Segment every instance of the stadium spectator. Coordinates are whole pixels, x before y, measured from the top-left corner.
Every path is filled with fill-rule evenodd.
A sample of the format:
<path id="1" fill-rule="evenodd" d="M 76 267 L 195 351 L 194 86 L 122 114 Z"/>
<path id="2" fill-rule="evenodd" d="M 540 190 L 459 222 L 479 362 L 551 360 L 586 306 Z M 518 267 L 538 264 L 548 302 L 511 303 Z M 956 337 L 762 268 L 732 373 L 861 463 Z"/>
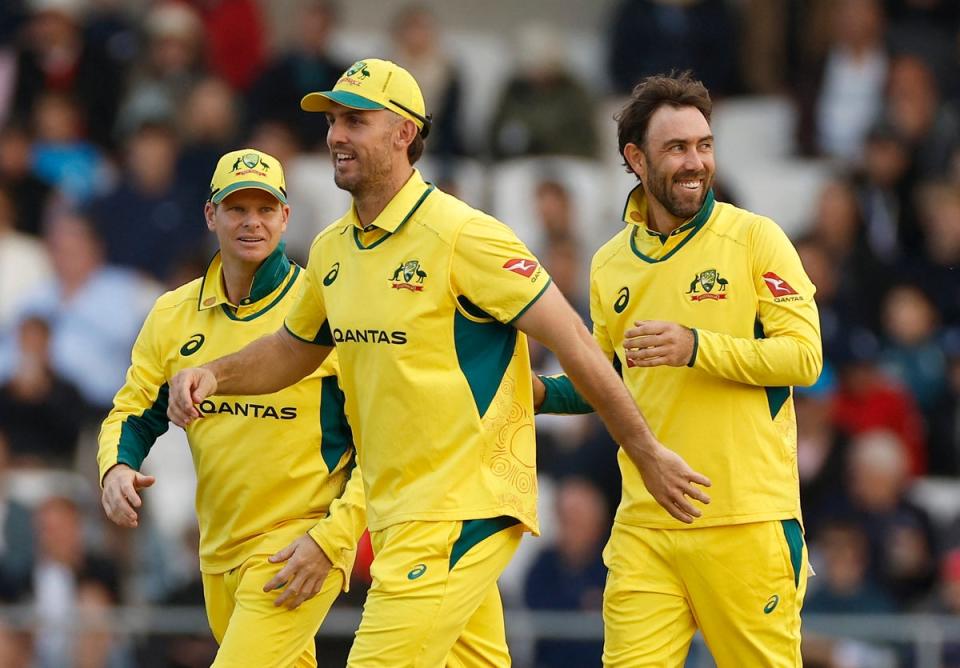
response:
<path id="1" fill-rule="evenodd" d="M 86 407 L 77 389 L 53 371 L 50 355 L 50 325 L 41 318 L 28 316 L 20 321 L 16 330 L 17 344 L 16 368 L 8 379 L 0 383 L 0 424 L 4 425 L 9 441 L 11 461 L 18 466 L 72 467 L 80 429 L 88 417 Z"/>
<path id="2" fill-rule="evenodd" d="M 262 14 L 263 4 L 254 0 L 187 0 L 197 9 L 203 20 L 207 64 L 211 72 L 228 83 L 235 91 L 244 92 L 249 88 L 264 67 L 267 53 L 266 35 L 267 31 Z"/>
<path id="3" fill-rule="evenodd" d="M 889 378 L 879 367 L 880 344 L 874 332 L 855 326 L 845 333 L 833 355 L 838 370 L 839 388 L 833 404 L 833 419 L 841 433 L 850 438 L 875 429 L 885 429 L 895 433 L 906 447 L 911 476 L 922 475 L 927 471 L 927 457 L 923 418 L 914 399 L 907 390 Z"/>
<path id="4" fill-rule="evenodd" d="M 460 72 L 444 49 L 436 16 L 424 5 L 411 5 L 400 11 L 393 19 L 391 31 L 393 55 L 393 60 L 409 71 L 420 84 L 428 108 L 432 110 L 433 120 L 427 153 L 441 160 L 441 171 L 445 176 L 439 180 L 448 180 L 451 158 L 463 153 L 460 123 L 462 111 L 462 85 Z"/>
<path id="5" fill-rule="evenodd" d="M 31 577 L 32 591 L 30 600 L 35 607 L 38 620 L 34 642 L 36 663 L 42 668 L 54 668 L 71 665 L 78 649 L 78 635 L 74 635 L 74 626 L 83 608 L 86 584 L 96 582 L 117 597 L 120 592 L 118 567 L 112 560 L 90 551 L 84 540 L 83 519 L 80 508 L 75 501 L 67 497 L 51 496 L 36 509 L 34 520 L 37 554 Z"/>
<path id="6" fill-rule="evenodd" d="M 134 133 L 126 145 L 125 165 L 117 188 L 92 203 L 89 210 L 105 243 L 107 262 L 137 270 L 159 281 L 163 281 L 178 261 L 205 242 L 205 231 L 202 216 L 205 187 L 207 177 L 192 183 L 184 181 L 177 167 L 179 149 L 177 135 L 172 127 L 161 124 L 145 124 Z"/>
<path id="7" fill-rule="evenodd" d="M 325 149 L 326 121 L 300 112 L 299 100 L 310 91 L 331 89 L 349 63 L 342 62 L 330 53 L 330 39 L 337 22 L 336 10 L 331 0 L 309 0 L 302 3 L 295 20 L 296 29 L 295 42 L 290 51 L 281 54 L 270 62 L 251 88 L 246 98 L 247 111 L 251 126 L 267 120 L 283 122 L 295 130 L 304 147 L 309 150 Z"/>
<path id="8" fill-rule="evenodd" d="M 21 295 L 35 285 L 49 277 L 51 273 L 50 263 L 45 249 L 38 239 L 17 230 L 17 218 L 12 191 L 0 179 L 0 335 L 11 326 L 16 307 Z"/>
<path id="9" fill-rule="evenodd" d="M 947 388 L 946 369 L 946 359 L 940 339 L 939 316 L 929 297 L 915 285 L 903 283 L 895 286 L 886 295 L 883 307 L 883 330 L 885 341 L 879 357 L 880 367 L 888 374 L 899 381 L 910 392 L 929 424 Z"/>
<path id="10" fill-rule="evenodd" d="M 932 68 L 921 57 L 903 54 L 896 57 L 891 61 L 886 88 L 886 96 L 883 104 L 884 120 L 892 125 L 907 141 L 911 151 L 911 156 L 920 178 L 929 179 L 941 178 L 948 170 L 954 150 L 960 145 L 960 116 L 953 105 L 944 100 Z"/>
<path id="11" fill-rule="evenodd" d="M 0 430 L 0 603 L 13 603 L 19 600 L 30 587 L 30 575 L 34 562 L 34 553 L 32 520 L 29 508 L 10 496 L 9 489 L 9 443 L 4 431 Z M 19 665 L 1 661 L 0 665 Z M 0 647 L 5 643 L 0 638 Z"/>
<path id="12" fill-rule="evenodd" d="M 800 108 L 799 140 L 806 153 L 826 155 L 854 165 L 861 157 L 863 141 L 869 129 L 880 116 L 889 64 L 889 55 L 884 39 L 884 11 L 880 0 L 840 0 L 830 4 L 831 15 L 827 22 L 830 38 L 825 55 L 801 75 L 798 104 Z"/>
<path id="13" fill-rule="evenodd" d="M 741 86 L 738 80 L 737 18 L 729 4 L 721 0 L 623 0 L 617 5 L 611 20 L 610 50 L 607 62 L 609 75 L 615 91 L 627 95 L 642 78 L 658 73 L 688 69 L 719 97 L 736 92 Z"/>
<path id="14" fill-rule="evenodd" d="M 212 173 L 220 156 L 235 145 L 240 124 L 241 108 L 238 104 L 239 99 L 224 81 L 213 77 L 208 77 L 197 82 L 190 91 L 178 116 L 177 132 L 180 142 L 175 172 L 177 188 L 188 188 L 188 184 L 205 184 Z M 207 195 L 206 189 L 195 185 L 193 189 L 194 202 L 184 202 L 187 211 L 197 215 L 187 217 L 198 223 Z"/>
<path id="15" fill-rule="evenodd" d="M 846 472 L 848 441 L 837 429 L 832 420 L 832 404 L 836 388 L 835 374 L 829 364 L 825 363 L 822 373 L 816 384 L 808 388 L 795 388 L 794 396 L 797 419 L 797 457 L 805 535 L 808 541 L 815 542 L 832 509 L 842 497 Z"/>
<path id="16" fill-rule="evenodd" d="M 180 2 L 160 2 L 153 5 L 144 19 L 147 43 L 132 69 L 120 107 L 115 130 L 118 137 L 127 137 L 144 123 L 169 123 L 173 121 L 193 86 L 204 77 L 206 70 L 203 58 L 203 25 L 200 17 L 190 5 Z"/>
<path id="17" fill-rule="evenodd" d="M 42 220 L 43 214 L 51 188 L 33 173 L 31 157 L 32 138 L 24 125 L 9 123 L 0 130 L 0 186 L 7 190 L 7 195 L 12 198 L 15 211 L 14 219 L 17 230 L 37 237 L 41 235 Z"/>
<path id="18" fill-rule="evenodd" d="M 555 545 L 540 552 L 529 571 L 525 585 L 525 603 L 531 610 L 540 610 L 598 612 L 601 608 L 606 570 L 602 558 L 603 543 L 609 531 L 610 520 L 603 496 L 592 483 L 584 479 L 568 478 L 560 483 L 556 496 L 557 532 Z M 540 641 L 536 644 L 534 665 L 538 668 L 556 668 L 599 665 L 603 645 L 598 641 L 567 641 L 554 639 Z"/>
<path id="19" fill-rule="evenodd" d="M 112 146 L 112 133 L 125 73 L 118 68 L 116 63 L 102 52 L 101 45 L 85 40 L 81 28 L 83 17 L 83 0 L 29 0 L 25 3 L 31 12 L 28 21 L 24 26 L 16 70 L 17 81 L 14 102 L 14 117 L 22 122 L 29 120 L 40 97 L 54 92 L 77 101 L 83 125 L 83 135 L 101 145 Z"/>
<path id="20" fill-rule="evenodd" d="M 947 360 L 947 391 L 942 396 L 939 404 L 934 410 L 929 426 L 928 450 L 929 454 L 929 473 L 936 476 L 960 476 L 960 330 L 952 329 L 946 332 L 941 340 Z"/>
<path id="21" fill-rule="evenodd" d="M 831 300 L 839 305 L 847 322 L 877 328 L 879 324 L 880 303 L 890 280 L 890 269 L 878 260 L 865 240 L 866 233 L 861 208 L 851 180 L 839 178 L 827 182 L 819 193 L 812 233 L 813 238 L 827 251 L 835 278 L 834 287 L 836 294 Z"/>
<path id="22" fill-rule="evenodd" d="M 129 271 L 105 264 L 103 244 L 89 219 L 65 211 L 52 219 L 45 234 L 55 276 L 24 295 L 18 310 L 19 318 L 35 314 L 51 323 L 51 355 L 54 371 L 78 388 L 85 402 L 99 410 L 106 411 L 116 390 L 122 385 L 129 358 L 128 351 L 149 308 L 158 293 L 158 286 Z M 9 378 L 13 368 L 5 368 L 0 373 L 0 378 Z"/>
<path id="23" fill-rule="evenodd" d="M 916 181 L 909 147 L 905 139 L 890 124 L 878 123 L 866 134 L 863 155 L 853 179 L 863 220 L 863 241 L 871 253 L 882 263 L 889 265 L 902 258 L 905 248 L 915 248 L 917 240 L 917 223 L 915 210 L 913 206 L 913 191 Z"/>
<path id="24" fill-rule="evenodd" d="M 929 593 L 935 579 L 936 567 L 934 556 L 936 547 L 931 519 L 925 510 L 908 500 L 907 493 L 910 478 L 909 463 L 903 443 L 893 432 L 876 430 L 864 433 L 852 439 L 849 450 L 847 482 L 850 502 L 850 516 L 866 534 L 872 558 L 871 573 L 902 610 L 907 610 L 922 601 Z M 837 507 L 838 516 L 844 513 Z"/>
<path id="25" fill-rule="evenodd" d="M 60 93 L 45 92 L 39 95 L 35 101 L 33 119 L 35 138 L 31 151 L 32 170 L 37 177 L 60 192 L 73 205 L 85 205 L 90 199 L 106 190 L 111 179 L 111 171 L 105 155 L 97 145 L 85 139 L 81 132 L 80 110 L 76 100 Z"/>
<path id="26" fill-rule="evenodd" d="M 598 142 L 594 124 L 594 101 L 585 88 L 569 70 L 562 45 L 565 39 L 558 29 L 542 23 L 533 23 L 520 28 L 515 38 L 515 68 L 503 86 L 491 123 L 488 146 L 494 158 L 501 159 L 537 155 L 564 155 L 591 158 L 596 156 Z"/>
<path id="27" fill-rule="evenodd" d="M 920 252 L 900 264 L 899 269 L 904 279 L 919 285 L 934 302 L 944 325 L 955 327 L 960 326 L 960 282 L 957 275 L 957 268 L 960 264 L 960 183 L 954 184 L 935 182 L 923 184 L 917 191 L 917 199 L 919 225 L 923 231 L 924 242 Z"/>

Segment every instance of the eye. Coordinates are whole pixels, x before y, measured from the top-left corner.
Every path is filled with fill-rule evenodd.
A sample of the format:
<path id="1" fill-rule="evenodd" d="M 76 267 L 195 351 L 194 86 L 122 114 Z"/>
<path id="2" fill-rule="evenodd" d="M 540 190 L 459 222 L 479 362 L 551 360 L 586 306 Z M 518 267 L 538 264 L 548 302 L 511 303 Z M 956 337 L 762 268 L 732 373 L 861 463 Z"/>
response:
<path id="1" fill-rule="evenodd" d="M 711 141 L 707 141 L 705 142 L 701 142 L 700 147 L 699 147 L 701 151 L 705 151 L 709 152 L 713 150 L 713 142 Z"/>

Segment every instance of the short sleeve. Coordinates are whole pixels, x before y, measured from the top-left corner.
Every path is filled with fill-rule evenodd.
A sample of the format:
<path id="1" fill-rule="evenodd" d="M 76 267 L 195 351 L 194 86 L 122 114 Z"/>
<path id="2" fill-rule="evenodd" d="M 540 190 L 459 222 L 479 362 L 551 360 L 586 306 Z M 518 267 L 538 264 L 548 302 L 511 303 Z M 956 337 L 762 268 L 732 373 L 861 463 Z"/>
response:
<path id="1" fill-rule="evenodd" d="M 295 337 L 306 342 L 328 346 L 334 345 L 328 321 L 322 290 L 322 282 L 339 269 L 339 264 L 335 264 L 324 276 L 318 275 L 322 266 L 319 256 L 319 241 L 311 249 L 303 287 L 300 296 L 285 319 L 285 328 Z"/>
<path id="2" fill-rule="evenodd" d="M 500 322 L 509 324 L 519 318 L 544 292 L 552 280 L 531 252 L 508 227 L 492 218 L 477 218 L 465 223 L 455 242 L 451 268 L 451 286 L 455 293 Z"/>

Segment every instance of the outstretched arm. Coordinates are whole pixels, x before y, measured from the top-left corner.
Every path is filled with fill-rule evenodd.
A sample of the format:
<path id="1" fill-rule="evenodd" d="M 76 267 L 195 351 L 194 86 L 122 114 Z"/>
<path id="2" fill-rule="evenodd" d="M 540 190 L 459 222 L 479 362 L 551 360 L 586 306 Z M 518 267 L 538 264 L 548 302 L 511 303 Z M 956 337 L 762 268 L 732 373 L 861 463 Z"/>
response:
<path id="1" fill-rule="evenodd" d="M 597 411 L 610 433 L 638 468 L 648 489 L 657 501 L 676 519 L 689 523 L 702 514 L 689 500 L 693 499 L 709 504 L 709 498 L 699 486 L 710 486 L 710 481 L 706 477 L 692 470 L 681 457 L 658 442 L 613 367 L 579 317 L 556 287 L 551 284 L 544 293 L 515 323 L 518 328 L 542 343 L 554 352 L 574 386 Z"/>
<path id="2" fill-rule="evenodd" d="M 295 383 L 316 369 L 331 351 L 332 347 L 306 342 L 295 337 L 283 326 L 277 331 L 254 341 L 239 351 L 199 367 L 183 369 L 170 380 L 168 415 L 171 421 L 182 427 L 201 417 L 196 405 L 213 394 L 230 395 L 251 395 L 272 393 Z"/>

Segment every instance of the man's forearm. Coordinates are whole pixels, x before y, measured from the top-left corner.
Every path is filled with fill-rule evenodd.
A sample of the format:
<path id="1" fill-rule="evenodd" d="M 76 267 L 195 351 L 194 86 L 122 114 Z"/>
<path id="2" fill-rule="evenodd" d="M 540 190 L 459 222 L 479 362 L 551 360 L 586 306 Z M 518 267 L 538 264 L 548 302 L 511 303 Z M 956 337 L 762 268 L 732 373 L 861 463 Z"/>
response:
<path id="1" fill-rule="evenodd" d="M 295 383 L 316 369 L 331 351 L 329 347 L 299 341 L 282 329 L 254 341 L 237 352 L 203 365 L 215 375 L 217 383 L 217 395 L 252 395 L 273 393 Z"/>

